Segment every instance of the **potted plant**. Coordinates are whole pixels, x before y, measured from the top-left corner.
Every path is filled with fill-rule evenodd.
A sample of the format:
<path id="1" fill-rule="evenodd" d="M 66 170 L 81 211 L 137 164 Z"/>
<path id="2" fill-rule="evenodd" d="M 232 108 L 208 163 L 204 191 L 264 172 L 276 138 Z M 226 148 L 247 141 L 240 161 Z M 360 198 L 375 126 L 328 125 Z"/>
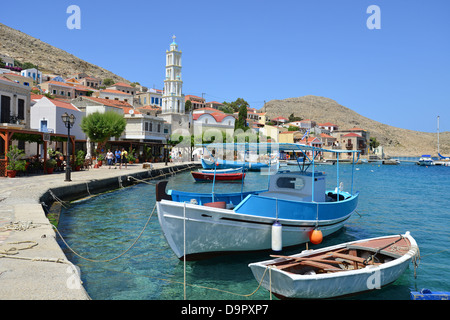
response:
<path id="1" fill-rule="evenodd" d="M 47 159 L 45 165 L 47 174 L 49 174 L 53 173 L 53 171 L 57 163 L 56 160 L 52 159 Z"/>
<path id="2" fill-rule="evenodd" d="M 82 166 L 83 166 L 85 158 L 85 152 L 83 150 L 79 150 L 77 153 L 75 161 L 75 169 L 76 171 L 80 171 Z"/>
<path id="3" fill-rule="evenodd" d="M 99 168 L 101 165 L 102 167 L 102 163 L 105 159 L 104 155 L 100 153 L 97 158 Z"/>
<path id="4" fill-rule="evenodd" d="M 129 154 L 128 156 L 128 160 L 129 164 L 130 164 L 134 163 L 136 159 L 135 158 L 132 154 Z"/>
<path id="5" fill-rule="evenodd" d="M 12 178 L 16 176 L 18 170 L 19 171 L 25 171 L 26 167 L 26 161 L 21 159 L 24 157 L 24 151 L 19 149 L 17 146 L 11 146 L 8 153 L 7 154 L 8 161 L 7 170 L 7 175 Z"/>

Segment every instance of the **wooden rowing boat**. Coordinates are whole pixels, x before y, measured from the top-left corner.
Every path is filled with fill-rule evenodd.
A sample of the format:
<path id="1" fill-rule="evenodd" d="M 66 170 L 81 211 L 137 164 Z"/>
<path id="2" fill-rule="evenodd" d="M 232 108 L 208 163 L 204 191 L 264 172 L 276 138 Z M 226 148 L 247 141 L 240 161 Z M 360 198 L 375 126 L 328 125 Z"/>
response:
<path id="1" fill-rule="evenodd" d="M 416 242 L 407 231 L 404 235 L 395 235 L 350 242 L 330 247 L 314 250 L 306 250 L 299 254 L 291 256 L 272 255 L 276 259 L 253 263 L 249 265 L 257 281 L 280 298 L 295 298 L 312 299 L 331 298 L 360 293 L 371 290 L 380 288 L 397 280 L 408 266 L 410 261 L 418 255 L 418 247 Z"/>

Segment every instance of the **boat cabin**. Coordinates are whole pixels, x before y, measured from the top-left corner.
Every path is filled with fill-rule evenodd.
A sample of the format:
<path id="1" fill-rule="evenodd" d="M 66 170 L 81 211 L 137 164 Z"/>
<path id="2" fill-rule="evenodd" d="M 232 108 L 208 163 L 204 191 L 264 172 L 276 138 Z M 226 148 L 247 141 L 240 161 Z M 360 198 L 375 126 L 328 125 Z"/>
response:
<path id="1" fill-rule="evenodd" d="M 324 202 L 326 190 L 325 179 L 326 175 L 322 172 L 314 172 L 314 181 L 313 181 L 311 172 L 306 172 L 302 171 L 298 172 L 280 171 L 270 178 L 268 191 L 260 193 L 259 196 L 281 199 L 283 200 Z"/>

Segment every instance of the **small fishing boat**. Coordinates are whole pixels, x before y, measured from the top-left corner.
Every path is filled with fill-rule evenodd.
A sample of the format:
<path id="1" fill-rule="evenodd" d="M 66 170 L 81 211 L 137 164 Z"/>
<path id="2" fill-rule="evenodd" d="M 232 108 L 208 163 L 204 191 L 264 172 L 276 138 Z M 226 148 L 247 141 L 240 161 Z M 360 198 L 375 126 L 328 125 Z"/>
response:
<path id="1" fill-rule="evenodd" d="M 216 174 L 225 173 L 238 173 L 243 171 L 243 168 L 241 167 L 239 168 L 219 169 L 198 169 L 198 172 L 205 173 L 213 173 L 215 172 Z"/>
<path id="2" fill-rule="evenodd" d="M 211 160 L 205 159 L 201 159 L 201 164 L 204 169 L 211 169 L 213 170 L 216 165 L 217 170 L 218 169 L 242 168 L 243 166 L 246 170 L 253 171 L 260 171 L 263 169 L 267 169 L 269 168 L 274 171 L 278 170 L 279 166 L 279 161 L 276 159 L 269 161 L 259 162 L 241 161 L 219 160 L 221 159 Z"/>
<path id="3" fill-rule="evenodd" d="M 244 179 L 246 174 L 241 170 L 240 172 L 222 173 L 213 173 L 215 172 L 210 173 L 198 172 L 192 171 L 191 173 L 195 180 L 200 182 L 209 181 L 235 181 L 239 180 L 239 181 Z"/>
<path id="4" fill-rule="evenodd" d="M 350 242 L 315 250 L 306 250 L 299 254 L 290 256 L 271 256 L 277 259 L 249 264 L 255 278 L 265 288 L 281 298 L 317 299 L 338 297 L 360 293 L 380 288 L 397 280 L 408 266 L 412 259 L 418 258 L 419 252 L 418 244 L 407 231 L 404 235 L 393 235 Z"/>
<path id="5" fill-rule="evenodd" d="M 226 193 L 215 193 L 213 182 L 211 193 L 200 193 L 175 190 L 165 190 L 168 181 L 157 182 L 156 193 L 158 219 L 165 238 L 177 257 L 181 259 L 195 260 L 219 254 L 273 249 L 280 252 L 282 246 L 286 247 L 298 245 L 310 241 L 309 236 L 312 230 L 319 227 L 324 237 L 341 229 L 357 207 L 359 192 L 353 193 L 353 166 L 352 170 L 352 183 L 349 191 L 344 191 L 339 180 L 339 152 L 359 154 L 359 151 L 329 150 L 298 144 L 281 144 L 258 145 L 262 150 L 290 150 L 303 153 L 311 164 L 312 172 L 307 171 L 310 166 L 300 166 L 300 171 L 278 171 L 267 174 L 269 187 L 251 191 L 243 191 L 243 182 L 240 192 Z M 336 168 L 338 173 L 335 185 L 328 189 L 326 185 L 326 173 L 315 170 L 314 161 L 323 152 L 335 152 L 337 159 Z M 278 231 L 273 234 L 273 228 Z M 210 205 L 217 202 L 217 206 Z"/>

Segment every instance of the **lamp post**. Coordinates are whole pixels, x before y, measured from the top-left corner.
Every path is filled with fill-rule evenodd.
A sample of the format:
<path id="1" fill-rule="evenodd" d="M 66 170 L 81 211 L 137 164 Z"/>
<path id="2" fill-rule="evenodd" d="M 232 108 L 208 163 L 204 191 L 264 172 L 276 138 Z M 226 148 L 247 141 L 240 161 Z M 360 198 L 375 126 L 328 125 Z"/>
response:
<path id="1" fill-rule="evenodd" d="M 65 181 L 70 182 L 71 180 L 71 176 L 70 155 L 70 130 L 73 126 L 75 122 L 76 117 L 72 114 L 69 116 L 66 111 L 61 117 L 65 125 L 68 130 L 67 143 L 67 148 L 66 169 L 66 176 Z"/>

